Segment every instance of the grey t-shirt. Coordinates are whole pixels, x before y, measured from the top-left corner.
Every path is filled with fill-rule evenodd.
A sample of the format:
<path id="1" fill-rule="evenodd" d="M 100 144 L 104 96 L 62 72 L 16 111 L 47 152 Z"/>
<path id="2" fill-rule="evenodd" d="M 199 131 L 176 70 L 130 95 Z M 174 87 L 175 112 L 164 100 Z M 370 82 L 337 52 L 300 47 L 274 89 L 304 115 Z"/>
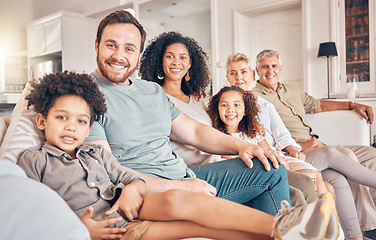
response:
<path id="1" fill-rule="evenodd" d="M 117 211 L 110 216 L 103 214 L 110 208 L 121 192 L 123 187 L 138 179 L 143 180 L 141 177 L 121 166 L 117 160 L 107 151 L 101 145 L 89 144 L 80 145 L 76 149 L 76 159 L 72 159 L 72 157 L 60 149 L 46 142 L 39 151 L 27 150 L 22 154 L 17 164 L 22 167 L 28 177 L 41 182 L 45 184 L 58 193 L 67 203 L 74 212 L 80 217 L 86 212 L 88 206 L 92 206 L 94 210 L 93 214 L 91 218 L 97 221 L 120 216 Z M 112 227 L 123 227 L 127 222 L 124 218 L 123 220 L 109 226 Z"/>
<path id="2" fill-rule="evenodd" d="M 177 180 L 187 179 L 195 177 L 193 171 L 189 169 L 180 156 L 173 152 L 169 144 L 170 141 L 169 137 L 171 130 L 171 123 L 180 114 L 180 110 L 172 103 L 159 85 L 155 83 L 139 79 L 135 80 L 131 79 L 131 83 L 128 87 L 109 83 L 105 81 L 95 72 L 91 73 L 96 79 L 99 85 L 100 90 L 104 93 L 107 107 L 107 111 L 101 119 L 93 124 L 93 128 L 86 141 L 107 140 L 111 148 L 112 153 L 122 165 L 151 176 Z"/>

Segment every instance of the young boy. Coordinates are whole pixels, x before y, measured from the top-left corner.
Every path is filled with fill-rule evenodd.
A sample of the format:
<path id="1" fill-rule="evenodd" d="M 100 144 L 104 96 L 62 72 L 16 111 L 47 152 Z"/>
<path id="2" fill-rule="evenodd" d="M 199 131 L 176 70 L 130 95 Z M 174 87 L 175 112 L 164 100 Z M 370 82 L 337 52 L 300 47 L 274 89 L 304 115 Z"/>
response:
<path id="1" fill-rule="evenodd" d="M 83 144 L 91 129 L 93 121 L 98 119 L 106 110 L 105 101 L 102 94 L 89 75 L 66 72 L 47 75 L 38 83 L 33 83 L 31 92 L 26 98 L 29 106 L 34 106 L 37 113 L 36 122 L 39 129 L 45 132 L 46 142 L 39 151 L 26 150 L 17 162 L 25 171 L 28 176 L 47 185 L 59 194 L 79 217 L 89 230 L 92 239 L 122 239 L 126 240 L 141 239 L 177 239 L 200 236 L 218 239 L 270 239 L 270 236 L 285 239 L 324 239 L 334 239 L 338 222 L 333 211 L 333 202 L 329 195 L 324 195 L 316 202 L 305 206 L 283 210 L 275 217 L 260 211 L 226 200 L 211 196 L 178 190 L 171 190 L 163 193 L 145 194 L 146 185 L 144 180 L 121 166 L 117 160 L 100 145 Z"/>

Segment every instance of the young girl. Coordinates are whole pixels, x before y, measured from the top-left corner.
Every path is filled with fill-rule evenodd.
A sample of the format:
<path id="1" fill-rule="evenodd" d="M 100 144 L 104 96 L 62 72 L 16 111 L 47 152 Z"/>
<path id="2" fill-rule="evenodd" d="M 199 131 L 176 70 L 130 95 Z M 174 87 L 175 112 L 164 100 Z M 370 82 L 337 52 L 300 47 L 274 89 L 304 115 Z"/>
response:
<path id="1" fill-rule="evenodd" d="M 237 86 L 223 87 L 218 93 L 211 98 L 208 107 L 208 113 L 212 121 L 213 127 L 225 133 L 265 148 L 271 151 L 273 151 L 268 143 L 265 139 L 265 130 L 263 126 L 259 121 L 258 114 L 260 110 L 256 99 L 252 93 L 244 90 Z M 334 191 L 323 182 L 321 175 L 318 170 L 309 164 L 299 159 L 287 156 L 284 157 L 285 162 L 284 164 L 287 169 L 302 173 L 312 178 L 316 185 L 318 195 L 330 191 L 334 196 Z M 229 156 L 221 156 L 225 158 Z"/>

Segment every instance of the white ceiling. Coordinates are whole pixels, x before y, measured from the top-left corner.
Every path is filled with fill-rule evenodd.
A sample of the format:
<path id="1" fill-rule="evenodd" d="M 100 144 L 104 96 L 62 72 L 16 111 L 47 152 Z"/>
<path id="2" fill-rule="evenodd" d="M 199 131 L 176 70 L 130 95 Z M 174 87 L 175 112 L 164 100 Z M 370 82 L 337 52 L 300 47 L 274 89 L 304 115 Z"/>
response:
<path id="1" fill-rule="evenodd" d="M 153 0 L 140 5 L 139 10 L 139 15 L 141 19 L 146 19 L 151 21 L 155 21 L 163 23 L 166 22 L 183 17 L 187 17 L 201 13 L 210 9 L 210 0 Z"/>

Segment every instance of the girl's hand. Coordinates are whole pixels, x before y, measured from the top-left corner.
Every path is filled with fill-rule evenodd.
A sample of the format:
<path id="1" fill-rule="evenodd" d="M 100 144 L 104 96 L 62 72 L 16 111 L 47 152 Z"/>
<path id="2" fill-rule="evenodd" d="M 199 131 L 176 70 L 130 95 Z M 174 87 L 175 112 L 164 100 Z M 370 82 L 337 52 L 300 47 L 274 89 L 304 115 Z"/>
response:
<path id="1" fill-rule="evenodd" d="M 290 156 L 296 158 L 300 159 L 301 160 L 305 161 L 306 156 L 305 155 L 305 154 L 299 151 L 293 151 L 295 152 L 290 152 Z"/>
<path id="2" fill-rule="evenodd" d="M 91 218 L 94 211 L 92 206 L 89 206 L 87 210 L 80 218 L 81 222 L 82 221 L 89 231 L 92 240 L 111 239 L 120 239 L 126 231 L 126 229 L 124 228 L 117 228 L 107 227 L 118 222 L 124 219 L 120 218 L 122 217 L 113 218 L 105 219 L 107 220 L 96 221 Z"/>
<path id="3" fill-rule="evenodd" d="M 106 215 L 110 215 L 117 211 L 123 217 L 131 221 L 138 217 L 138 212 L 143 202 L 143 198 L 142 195 L 145 194 L 146 185 L 143 181 L 139 180 L 135 180 L 123 188 L 120 196 L 113 206 L 109 210 L 105 212 Z"/>

